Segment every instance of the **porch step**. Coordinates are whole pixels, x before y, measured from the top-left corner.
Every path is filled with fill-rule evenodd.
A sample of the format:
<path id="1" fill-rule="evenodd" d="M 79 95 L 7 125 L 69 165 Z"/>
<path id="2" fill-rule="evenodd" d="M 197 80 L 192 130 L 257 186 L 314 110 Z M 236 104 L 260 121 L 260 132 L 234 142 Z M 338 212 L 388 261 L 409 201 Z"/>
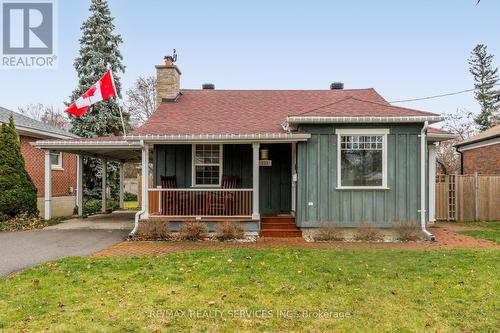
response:
<path id="1" fill-rule="evenodd" d="M 295 218 L 292 216 L 271 216 L 267 217 L 262 217 L 260 225 L 260 237 L 302 237 L 302 231 L 296 226 L 295 222 Z"/>
<path id="2" fill-rule="evenodd" d="M 302 237 L 302 231 L 300 230 L 288 230 L 284 229 L 270 230 L 262 230 L 261 228 L 260 235 L 262 237 L 273 237 L 277 238 L 298 237 Z"/>
<path id="3" fill-rule="evenodd" d="M 295 223 L 283 222 L 270 222 L 262 223 L 261 221 L 261 229 L 268 230 L 300 230 L 296 227 Z"/>

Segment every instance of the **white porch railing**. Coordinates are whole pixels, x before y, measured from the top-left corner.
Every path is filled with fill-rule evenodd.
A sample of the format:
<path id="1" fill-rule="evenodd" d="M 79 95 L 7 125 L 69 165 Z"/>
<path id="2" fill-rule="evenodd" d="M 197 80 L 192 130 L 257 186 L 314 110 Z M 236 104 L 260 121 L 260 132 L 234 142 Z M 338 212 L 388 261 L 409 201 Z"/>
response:
<path id="1" fill-rule="evenodd" d="M 253 189 L 193 189 L 189 188 L 183 189 L 151 188 L 148 191 L 149 214 L 157 216 L 182 217 L 252 217 L 253 201 Z"/>

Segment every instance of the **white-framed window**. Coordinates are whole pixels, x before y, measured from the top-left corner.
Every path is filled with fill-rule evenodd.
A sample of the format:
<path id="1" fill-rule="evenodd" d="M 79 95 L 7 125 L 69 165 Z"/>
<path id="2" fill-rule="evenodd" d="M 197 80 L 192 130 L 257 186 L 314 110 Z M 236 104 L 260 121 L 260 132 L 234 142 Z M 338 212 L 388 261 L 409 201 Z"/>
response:
<path id="1" fill-rule="evenodd" d="M 62 152 L 50 152 L 50 156 L 51 168 L 53 170 L 62 170 L 62 163 L 63 159 Z"/>
<path id="2" fill-rule="evenodd" d="M 222 175 L 222 144 L 194 144 L 192 148 L 193 154 L 193 161 L 192 180 L 193 186 L 220 186 Z"/>
<path id="3" fill-rule="evenodd" d="M 387 189 L 387 136 L 389 133 L 389 129 L 337 129 L 337 188 L 342 189 Z"/>

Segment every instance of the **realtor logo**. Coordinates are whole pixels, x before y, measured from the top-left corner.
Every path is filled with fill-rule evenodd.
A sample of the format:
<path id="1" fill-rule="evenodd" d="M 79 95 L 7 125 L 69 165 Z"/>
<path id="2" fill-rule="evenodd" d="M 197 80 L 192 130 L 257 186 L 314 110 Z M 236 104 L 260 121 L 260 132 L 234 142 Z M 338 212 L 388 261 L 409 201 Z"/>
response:
<path id="1" fill-rule="evenodd" d="M 23 2 L 19 1 L 5 1 L 1 3 L 2 32 L 2 51 L 1 68 L 54 68 L 54 63 L 57 58 L 54 53 L 54 34 L 55 30 L 54 25 L 54 1 Z"/>

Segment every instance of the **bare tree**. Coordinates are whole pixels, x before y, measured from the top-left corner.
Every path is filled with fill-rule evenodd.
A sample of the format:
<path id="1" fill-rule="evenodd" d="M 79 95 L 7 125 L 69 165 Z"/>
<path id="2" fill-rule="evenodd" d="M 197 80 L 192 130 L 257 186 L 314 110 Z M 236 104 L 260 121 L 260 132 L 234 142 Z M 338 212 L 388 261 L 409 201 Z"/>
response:
<path id="1" fill-rule="evenodd" d="M 147 78 L 139 77 L 135 83 L 133 88 L 127 90 L 127 104 L 128 110 L 131 116 L 131 124 L 133 127 L 137 127 L 144 123 L 152 114 L 156 109 L 156 81 L 155 77 L 151 76 Z"/>
<path id="2" fill-rule="evenodd" d="M 53 106 L 46 106 L 41 103 L 35 104 L 30 104 L 23 107 L 18 107 L 18 111 L 22 114 L 36 120 L 63 130 L 69 130 L 70 125 L 69 120 L 65 114 Z"/>
<path id="3" fill-rule="evenodd" d="M 457 134 L 457 138 L 439 143 L 437 149 L 437 161 L 440 173 L 451 174 L 460 171 L 460 157 L 453 145 L 477 133 L 478 131 L 477 125 L 474 120 L 474 114 L 466 109 L 458 109 L 454 114 L 445 114 L 445 122 L 442 128 L 452 133 Z"/>

